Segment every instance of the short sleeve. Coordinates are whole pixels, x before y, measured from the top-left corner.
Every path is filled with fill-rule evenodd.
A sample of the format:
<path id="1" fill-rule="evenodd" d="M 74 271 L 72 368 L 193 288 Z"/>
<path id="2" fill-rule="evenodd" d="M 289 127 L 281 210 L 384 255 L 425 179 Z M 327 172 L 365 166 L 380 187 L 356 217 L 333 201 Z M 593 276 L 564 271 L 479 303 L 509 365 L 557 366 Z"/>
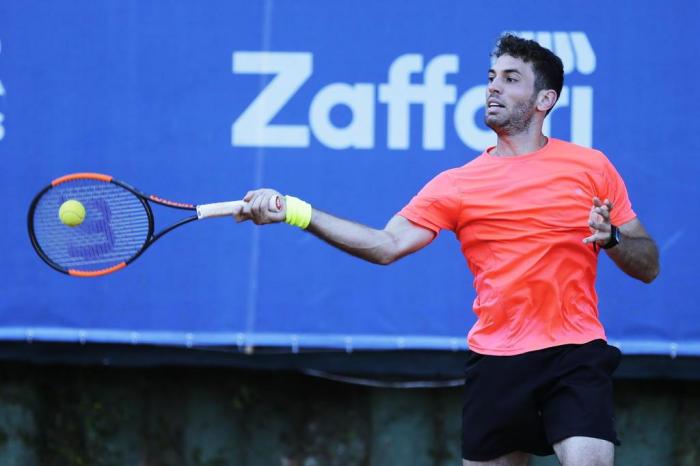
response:
<path id="1" fill-rule="evenodd" d="M 398 214 L 412 222 L 429 229 L 437 234 L 444 229 L 454 231 L 458 222 L 460 198 L 448 171 L 440 174 L 427 183 Z"/>
<path id="2" fill-rule="evenodd" d="M 616 225 L 621 225 L 634 219 L 636 215 L 632 208 L 626 187 L 622 178 L 611 162 L 606 157 L 604 161 L 602 187 L 600 185 L 600 191 L 597 196 L 602 200 L 609 199 L 613 206 L 611 213 L 611 222 Z"/>

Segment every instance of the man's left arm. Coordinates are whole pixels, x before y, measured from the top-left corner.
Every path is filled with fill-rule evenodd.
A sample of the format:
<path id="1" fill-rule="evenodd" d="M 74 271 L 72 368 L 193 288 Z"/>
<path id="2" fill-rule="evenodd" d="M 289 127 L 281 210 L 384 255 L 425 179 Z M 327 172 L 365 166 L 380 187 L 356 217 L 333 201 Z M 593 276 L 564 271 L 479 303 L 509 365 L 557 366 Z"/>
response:
<path id="1" fill-rule="evenodd" d="M 649 235 L 639 220 L 636 218 L 617 227 L 620 235 L 620 240 L 618 244 L 606 250 L 607 254 L 617 265 L 625 273 L 646 283 L 651 283 L 659 273 L 659 254 L 658 249 L 654 241 Z M 613 207 L 609 200 L 601 202 L 598 198 L 594 198 L 589 220 L 589 226 L 594 234 L 584 239 L 584 243 L 593 243 L 601 247 L 610 242 L 612 230 L 610 218 L 610 212 Z"/>

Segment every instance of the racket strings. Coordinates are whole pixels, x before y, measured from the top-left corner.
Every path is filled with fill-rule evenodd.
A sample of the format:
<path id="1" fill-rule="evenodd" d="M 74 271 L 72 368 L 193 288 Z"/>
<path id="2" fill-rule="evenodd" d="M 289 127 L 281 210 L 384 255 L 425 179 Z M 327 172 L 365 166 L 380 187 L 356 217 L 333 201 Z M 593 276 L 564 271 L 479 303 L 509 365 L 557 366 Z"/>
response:
<path id="1" fill-rule="evenodd" d="M 76 179 L 58 185 L 46 192 L 37 203 L 33 216 L 33 226 L 36 242 L 48 259 L 64 269 L 91 271 L 108 268 L 127 261 L 139 252 L 148 239 L 151 228 L 151 221 L 145 207 L 137 196 L 125 189 L 112 183 L 89 179 Z M 69 199 L 74 199 L 83 204 L 86 212 L 84 221 L 78 226 L 70 227 L 62 223 L 58 215 L 60 206 Z"/>

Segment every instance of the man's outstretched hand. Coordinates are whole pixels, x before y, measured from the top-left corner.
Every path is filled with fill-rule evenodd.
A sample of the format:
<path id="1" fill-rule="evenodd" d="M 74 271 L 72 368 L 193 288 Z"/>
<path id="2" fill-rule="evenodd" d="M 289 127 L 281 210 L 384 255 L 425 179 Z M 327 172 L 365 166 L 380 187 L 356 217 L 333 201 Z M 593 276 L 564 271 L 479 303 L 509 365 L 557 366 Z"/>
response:
<path id="1" fill-rule="evenodd" d="M 245 203 L 239 212 L 234 214 L 234 217 L 237 222 L 241 222 L 251 220 L 258 225 L 281 222 L 285 220 L 286 216 L 286 205 L 284 197 L 278 192 L 272 189 L 259 189 L 248 192 L 243 199 Z"/>

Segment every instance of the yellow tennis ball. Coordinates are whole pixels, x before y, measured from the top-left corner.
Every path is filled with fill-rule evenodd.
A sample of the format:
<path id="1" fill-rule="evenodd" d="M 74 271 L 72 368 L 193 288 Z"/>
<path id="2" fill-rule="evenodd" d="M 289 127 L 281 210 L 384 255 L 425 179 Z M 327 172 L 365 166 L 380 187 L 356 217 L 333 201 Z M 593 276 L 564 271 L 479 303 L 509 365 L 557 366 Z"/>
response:
<path id="1" fill-rule="evenodd" d="M 80 225 L 84 220 L 86 213 L 83 204 L 76 200 L 71 199 L 64 202 L 59 209 L 59 218 L 63 224 L 72 227 Z"/>

